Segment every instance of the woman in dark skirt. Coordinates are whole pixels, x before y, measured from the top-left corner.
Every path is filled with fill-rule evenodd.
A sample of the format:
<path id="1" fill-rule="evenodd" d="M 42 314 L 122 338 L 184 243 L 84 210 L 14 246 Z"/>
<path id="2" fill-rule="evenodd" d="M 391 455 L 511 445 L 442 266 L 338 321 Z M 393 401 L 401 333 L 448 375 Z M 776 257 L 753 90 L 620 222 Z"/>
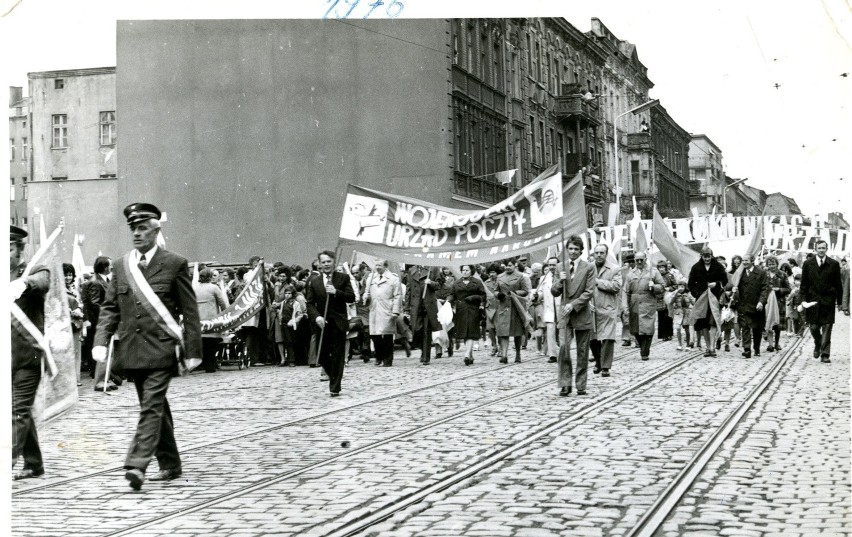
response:
<path id="1" fill-rule="evenodd" d="M 465 356 L 464 361 L 465 365 L 473 365 L 473 345 L 481 337 L 480 324 L 480 305 L 485 302 L 486 294 L 482 281 L 472 277 L 472 266 L 464 264 L 461 268 L 461 278 L 453 283 L 449 299 L 455 306 L 454 323 L 455 337 L 460 340 L 464 340 L 465 346 Z"/>

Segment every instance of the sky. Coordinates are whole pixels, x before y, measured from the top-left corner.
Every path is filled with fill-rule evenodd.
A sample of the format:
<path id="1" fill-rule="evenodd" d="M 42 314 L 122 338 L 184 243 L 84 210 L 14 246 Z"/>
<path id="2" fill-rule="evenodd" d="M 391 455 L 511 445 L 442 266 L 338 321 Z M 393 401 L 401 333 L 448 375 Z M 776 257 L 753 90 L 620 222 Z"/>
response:
<path id="1" fill-rule="evenodd" d="M 531 0 L 515 3 L 489 1 L 404 0 L 393 8 L 403 17 L 506 17 L 561 16 L 583 32 L 590 30 L 592 16 L 599 18 L 619 38 L 632 42 L 654 85 L 650 97 L 659 99 L 672 117 L 688 132 L 706 134 L 722 150 L 725 172 L 769 193 L 780 192 L 795 199 L 804 213 L 847 212 L 852 148 L 852 10 L 841 0 L 800 0 L 796 2 L 717 0 L 713 2 L 673 1 L 573 1 Z M 337 1 L 340 7 L 348 0 L 322 0 L 263 2 L 244 0 L 237 2 L 210 1 L 38 0 L 0 0 L 0 20 L 0 44 L 6 52 L 0 75 L 7 85 L 27 86 L 26 72 L 109 66 L 115 65 L 115 21 L 119 19 L 215 18 L 320 18 Z M 386 17 L 389 0 L 372 15 Z M 363 0 L 352 14 L 364 12 L 370 0 Z"/>

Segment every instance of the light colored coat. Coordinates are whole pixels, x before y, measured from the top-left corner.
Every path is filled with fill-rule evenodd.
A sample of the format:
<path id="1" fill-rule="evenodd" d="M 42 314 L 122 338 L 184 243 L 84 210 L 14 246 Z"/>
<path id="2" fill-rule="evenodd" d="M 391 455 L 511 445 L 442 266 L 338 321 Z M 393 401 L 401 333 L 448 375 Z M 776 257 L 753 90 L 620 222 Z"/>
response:
<path id="1" fill-rule="evenodd" d="M 632 335 L 653 335 L 655 331 L 655 324 L 657 316 L 657 296 L 664 292 L 665 282 L 662 276 L 656 268 L 647 267 L 643 270 L 634 269 L 627 275 L 626 292 L 627 305 L 630 317 L 630 327 Z M 655 283 L 652 291 L 649 287 L 651 282 Z"/>
<path id="2" fill-rule="evenodd" d="M 376 272 L 371 274 L 365 288 L 364 300 L 369 304 L 369 331 L 371 335 L 393 335 L 396 331 L 396 319 L 402 311 L 402 291 L 399 277 L 386 270 L 381 275 Z"/>
<path id="3" fill-rule="evenodd" d="M 615 340 L 617 336 L 617 325 L 619 321 L 619 317 L 621 298 L 622 279 L 620 269 L 605 265 L 598 270 L 596 266 L 596 285 L 593 298 L 595 317 L 595 339 L 600 341 L 607 340 Z"/>
<path id="4" fill-rule="evenodd" d="M 557 318 L 561 302 L 561 296 L 552 296 L 551 289 L 554 283 L 555 275 L 551 272 L 546 273 L 548 274 L 543 275 L 539 283 L 537 293 L 542 304 L 542 320 L 546 323 L 555 323 Z"/>

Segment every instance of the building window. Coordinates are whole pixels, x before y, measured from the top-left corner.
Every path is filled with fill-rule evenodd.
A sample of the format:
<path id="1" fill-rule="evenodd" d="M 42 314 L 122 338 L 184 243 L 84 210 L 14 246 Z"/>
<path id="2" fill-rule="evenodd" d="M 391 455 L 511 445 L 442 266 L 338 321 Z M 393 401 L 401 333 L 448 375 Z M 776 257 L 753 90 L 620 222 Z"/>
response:
<path id="1" fill-rule="evenodd" d="M 466 38 L 466 68 L 469 73 L 476 73 L 475 60 L 475 37 L 476 25 L 474 21 L 469 21 L 467 25 Z"/>
<path id="2" fill-rule="evenodd" d="M 564 138 L 562 133 L 557 134 L 558 139 L 557 144 L 557 154 L 556 158 L 559 158 L 558 163 L 559 161 L 563 167 L 565 164 L 563 157 L 564 145 Z"/>
<path id="3" fill-rule="evenodd" d="M 27 200 L 28 198 L 28 186 L 26 183 L 26 178 L 24 178 L 24 185 L 23 183 L 22 188 L 21 199 L 23 200 Z"/>
<path id="4" fill-rule="evenodd" d="M 98 176 L 102 179 L 111 178 L 116 178 L 116 174 L 100 174 L 100 176 Z"/>
<path id="5" fill-rule="evenodd" d="M 531 159 L 534 164 L 536 164 L 536 157 L 538 153 L 538 146 L 536 138 L 536 124 L 534 116 L 530 116 L 529 121 L 530 126 L 531 142 L 530 147 L 531 155 Z"/>
<path id="6" fill-rule="evenodd" d="M 54 89 L 64 89 L 65 85 L 64 83 L 64 79 L 54 79 Z"/>
<path id="7" fill-rule="evenodd" d="M 558 156 L 556 145 L 556 138 L 554 129 L 549 129 L 550 143 L 550 153 L 549 164 L 553 164 L 553 163 L 557 162 Z"/>
<path id="8" fill-rule="evenodd" d="M 528 76 L 532 78 L 533 76 L 533 55 L 532 36 L 529 34 L 527 34 L 527 53 L 528 59 L 527 66 Z"/>
<path id="9" fill-rule="evenodd" d="M 22 224 L 25 228 L 28 224 L 28 218 L 26 217 L 22 217 Z"/>
<path id="10" fill-rule="evenodd" d="M 631 160 L 631 173 L 632 195 L 640 195 L 640 181 L 639 160 Z"/>
<path id="11" fill-rule="evenodd" d="M 64 181 L 68 179 L 68 177 L 66 176 L 53 176 L 50 178 L 54 181 Z"/>
<path id="12" fill-rule="evenodd" d="M 503 84 L 504 71 L 502 50 L 503 51 L 501 39 L 495 35 L 493 42 L 492 59 L 493 64 L 492 71 L 492 84 L 494 88 L 505 92 Z"/>
<path id="13" fill-rule="evenodd" d="M 524 136 L 523 129 L 517 126 L 513 126 L 513 167 L 517 170 L 515 173 L 515 184 L 524 184 L 521 175 L 523 167 L 522 147 Z"/>
<path id="14" fill-rule="evenodd" d="M 10 178 L 10 201 L 15 201 L 15 178 Z"/>
<path id="15" fill-rule="evenodd" d="M 64 148 L 68 146 L 68 131 L 67 114 L 59 114 L 57 115 L 52 115 L 53 142 L 52 147 L 55 148 Z"/>
<path id="16" fill-rule="evenodd" d="M 491 50 L 488 43 L 488 33 L 480 33 L 479 54 L 479 69 L 477 74 L 484 83 L 490 83 L 490 75 L 491 63 L 487 55 Z"/>
<path id="17" fill-rule="evenodd" d="M 14 161 L 15 157 L 15 143 L 14 139 L 10 139 L 10 161 Z"/>
<path id="18" fill-rule="evenodd" d="M 116 142 L 116 122 L 115 120 L 116 116 L 115 111 L 102 111 L 100 114 L 100 145 L 114 145 Z"/>
<path id="19" fill-rule="evenodd" d="M 27 161 L 29 152 L 28 139 L 27 137 L 23 137 L 22 140 L 22 151 L 21 160 L 23 161 Z"/>
<path id="20" fill-rule="evenodd" d="M 461 52 L 461 45 L 462 23 L 461 19 L 453 19 L 453 33 L 452 37 L 453 51 L 453 63 L 458 65 L 462 57 Z"/>
<path id="21" fill-rule="evenodd" d="M 539 121 L 539 136 L 540 140 L 539 147 L 538 163 L 543 165 L 545 162 L 545 132 L 544 121 Z"/>
<path id="22" fill-rule="evenodd" d="M 520 74 L 519 57 L 516 49 L 513 49 L 511 53 L 511 66 L 510 64 L 512 81 L 511 90 L 512 96 L 517 99 L 520 98 Z"/>
<path id="23" fill-rule="evenodd" d="M 535 64 L 536 80 L 542 83 L 546 82 L 542 76 L 541 48 L 540 43 L 536 42 L 535 45 Z"/>

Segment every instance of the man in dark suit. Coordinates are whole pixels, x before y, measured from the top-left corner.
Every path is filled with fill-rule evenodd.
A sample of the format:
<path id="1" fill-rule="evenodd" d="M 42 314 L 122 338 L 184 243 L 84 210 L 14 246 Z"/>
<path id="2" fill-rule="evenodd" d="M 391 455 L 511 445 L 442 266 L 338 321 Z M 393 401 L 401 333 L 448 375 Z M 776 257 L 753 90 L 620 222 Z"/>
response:
<path id="1" fill-rule="evenodd" d="M 420 365 L 428 365 L 431 359 L 432 339 L 432 333 L 442 329 L 437 317 L 438 306 L 436 293 L 443 284 L 443 278 L 440 271 L 421 266 L 414 266 L 409 273 L 406 290 L 404 314 L 409 316 L 411 329 L 421 347 Z M 440 347 L 436 354 L 436 358 L 441 358 Z"/>
<path id="2" fill-rule="evenodd" d="M 560 273 L 560 280 L 551 287 L 551 295 L 562 297 L 557 322 L 560 332 L 561 345 L 558 357 L 558 384 L 560 388 L 560 396 L 568 396 L 572 390 L 572 366 L 570 354 L 571 337 L 576 337 L 576 372 L 574 382 L 577 389 L 577 395 L 586 395 L 586 388 L 589 346 L 594 326 L 594 314 L 590 305 L 596 287 L 596 271 L 594 265 L 580 259 L 583 249 L 582 239 L 577 235 L 572 235 L 567 240 L 565 245 L 569 260 L 567 270 Z"/>
<path id="3" fill-rule="evenodd" d="M 120 352 L 116 352 L 116 364 L 134 381 L 141 409 L 135 435 L 125 461 L 125 476 L 133 490 L 139 490 L 144 482 L 146 469 L 152 457 L 156 456 L 160 471 L 149 479 L 153 481 L 173 480 L 182 474 L 181 461 L 174 435 L 173 422 L 166 394 L 172 376 L 185 368 L 183 355 L 191 368 L 201 363 L 201 334 L 198 310 L 186 259 L 156 246 L 156 239 L 160 229 L 160 210 L 151 204 L 135 203 L 124 209 L 135 249 L 125 255 L 115 267 L 100 314 L 92 357 L 99 362 L 105 361 L 110 338 L 117 332 L 121 343 Z M 180 316 L 184 319 L 182 331 L 177 323 Z"/>
<path id="4" fill-rule="evenodd" d="M 12 432 L 12 467 L 22 455 L 25 462 L 22 470 L 12 476 L 16 480 L 37 477 L 45 473 L 36 429 L 32 414 L 32 409 L 41 377 L 42 361 L 44 353 L 33 332 L 37 330 L 39 338 L 44 336 L 44 299 L 50 285 L 50 274 L 48 268 L 41 266 L 34 267 L 27 277 L 23 276 L 26 266 L 22 261 L 26 231 L 15 226 L 10 226 L 10 283 L 12 299 L 20 311 L 11 317 Z"/>
<path id="5" fill-rule="evenodd" d="M 754 257 L 749 253 L 743 255 L 742 265 L 744 269 L 738 286 L 732 288 L 734 299 L 737 305 L 738 321 L 741 328 L 741 335 L 744 350 L 742 354 L 746 359 L 751 357 L 751 346 L 753 338 L 755 356 L 760 356 L 760 345 L 762 340 L 765 321 L 765 308 L 769 293 L 771 289 L 767 275 L 764 269 L 754 265 Z"/>
<path id="6" fill-rule="evenodd" d="M 322 331 L 318 342 L 318 361 L 328 375 L 330 393 L 332 397 L 339 396 L 345 361 L 345 346 L 349 323 L 346 304 L 355 302 L 355 294 L 348 274 L 334 271 L 335 253 L 325 250 L 318 255 L 320 274 L 311 277 L 306 287 L 307 314 L 309 319 Z"/>
<path id="7" fill-rule="evenodd" d="M 828 245 L 826 241 L 820 239 L 816 244 L 816 257 L 805 261 L 802 268 L 802 275 L 800 291 L 803 302 L 816 302 L 816 304 L 806 310 L 805 319 L 809 324 L 815 345 L 813 356 L 820 359 L 824 363 L 830 363 L 831 335 L 835 318 L 835 305 L 843 303 L 843 289 L 839 263 L 827 256 Z"/>
<path id="8" fill-rule="evenodd" d="M 95 381 L 94 390 L 103 392 L 105 377 L 105 363 L 93 363 L 92 350 L 94 343 L 94 337 L 100 313 L 100 308 L 106 296 L 108 285 L 108 277 L 112 270 L 112 262 L 109 257 L 98 256 L 93 264 L 94 276 L 82 285 L 81 294 L 85 318 L 90 324 L 82 346 L 82 356 L 84 363 L 95 366 L 90 369 L 90 375 Z M 117 389 L 117 385 L 110 379 L 107 386 L 108 391 Z"/>

